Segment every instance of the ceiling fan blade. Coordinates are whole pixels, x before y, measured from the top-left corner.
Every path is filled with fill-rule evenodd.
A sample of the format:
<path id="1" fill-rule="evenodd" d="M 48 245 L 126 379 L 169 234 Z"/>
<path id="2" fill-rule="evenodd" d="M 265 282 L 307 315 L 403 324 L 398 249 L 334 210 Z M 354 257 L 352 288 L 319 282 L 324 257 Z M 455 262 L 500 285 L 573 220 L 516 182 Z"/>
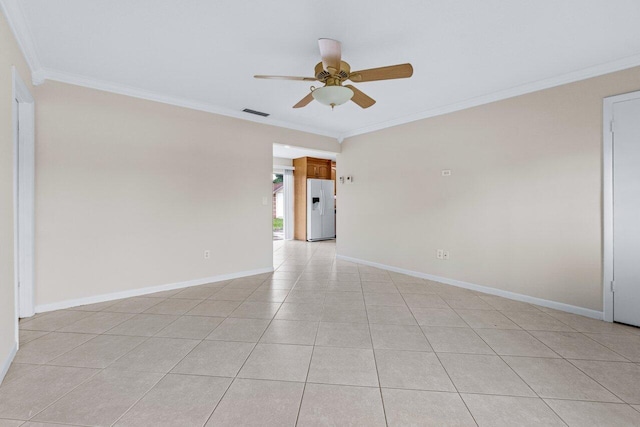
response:
<path id="1" fill-rule="evenodd" d="M 322 38 L 318 40 L 320 52 L 324 69 L 330 73 L 335 74 L 340 71 L 341 59 L 341 43 L 337 40 Z"/>
<path id="2" fill-rule="evenodd" d="M 356 71 L 353 72 L 349 75 L 349 79 L 355 82 L 364 82 L 381 80 L 405 78 L 411 77 L 413 73 L 413 68 L 411 64 L 407 63 L 405 64 L 401 64 L 364 70 Z"/>
<path id="3" fill-rule="evenodd" d="M 314 77 L 308 77 L 288 76 L 284 76 L 264 75 L 254 75 L 254 78 L 263 79 L 269 79 L 286 80 L 307 81 L 316 81 L 318 80 Z"/>
<path id="4" fill-rule="evenodd" d="M 299 108 L 303 107 L 307 105 L 314 99 L 311 92 L 310 93 L 293 106 L 293 108 Z"/>
<path id="5" fill-rule="evenodd" d="M 351 100 L 362 108 L 368 108 L 375 104 L 376 101 L 352 85 L 344 85 L 353 91 L 354 95 Z"/>

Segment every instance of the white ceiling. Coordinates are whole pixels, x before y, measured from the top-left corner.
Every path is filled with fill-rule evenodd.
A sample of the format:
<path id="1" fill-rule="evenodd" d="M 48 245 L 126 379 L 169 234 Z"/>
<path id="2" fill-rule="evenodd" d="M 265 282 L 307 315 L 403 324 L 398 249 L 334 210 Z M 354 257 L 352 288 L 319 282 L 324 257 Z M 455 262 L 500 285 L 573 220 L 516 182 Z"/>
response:
<path id="1" fill-rule="evenodd" d="M 272 114 L 268 119 L 247 118 L 339 137 L 346 136 L 640 64 L 640 0 L 545 0 L 531 1 L 495 0 L 404 0 L 400 1 L 348 0 L 331 6 L 317 1 L 297 0 L 247 1 L 235 0 L 100 0 L 0 0 L 37 76 L 243 117 L 242 109 L 249 108 Z M 313 67 L 319 60 L 317 38 L 335 38 L 343 42 L 343 58 L 356 70 L 411 61 L 415 71 L 411 79 L 362 83 L 356 85 L 379 102 L 365 111 L 352 103 L 332 109 L 315 102 L 302 109 L 290 108 L 309 92 L 309 82 L 254 80 L 253 74 L 269 74 L 313 76 Z"/>
<path id="2" fill-rule="evenodd" d="M 276 157 L 288 159 L 294 159 L 304 157 L 312 157 L 332 160 L 336 162 L 337 153 L 310 149 L 299 147 L 279 144 L 273 143 L 273 157 Z"/>

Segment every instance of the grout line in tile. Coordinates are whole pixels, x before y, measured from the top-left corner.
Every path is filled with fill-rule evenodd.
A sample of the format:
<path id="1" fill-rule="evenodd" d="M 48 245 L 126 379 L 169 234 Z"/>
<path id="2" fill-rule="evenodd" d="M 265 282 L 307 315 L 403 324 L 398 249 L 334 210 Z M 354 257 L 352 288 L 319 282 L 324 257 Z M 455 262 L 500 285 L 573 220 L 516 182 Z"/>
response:
<path id="1" fill-rule="evenodd" d="M 303 390 L 301 395 L 295 422 L 294 426 L 298 425 L 302 404 L 304 399 L 304 395 L 306 390 L 306 386 L 308 382 L 309 373 L 316 347 L 315 344 L 319 327 L 319 321 L 318 323 L 318 327 L 316 330 L 316 335 L 314 339 L 314 344 L 312 347 L 312 352 L 307 369 L 305 380 L 303 384 Z"/>
<path id="2" fill-rule="evenodd" d="M 580 332 L 583 336 L 601 346 L 604 347 L 614 353 L 621 357 L 627 361 L 633 363 L 630 359 L 618 352 L 608 346 L 597 341 L 591 337 L 587 335 L 588 334 L 584 332 Z M 607 334 L 610 335 L 619 335 L 617 334 Z M 621 335 L 624 336 L 626 335 Z"/>
<path id="3" fill-rule="evenodd" d="M 65 393 L 64 393 L 48 405 L 46 405 L 43 409 L 32 415 L 29 419 L 29 421 L 34 419 L 38 415 L 43 412 L 69 394 L 81 386 L 87 383 L 97 375 L 103 371 L 103 369 L 81 368 L 77 369 L 91 369 L 95 371 L 93 375 L 90 376 L 86 379 L 69 390 Z"/>
<path id="4" fill-rule="evenodd" d="M 497 354 L 497 353 L 489 344 L 483 337 L 476 333 L 480 338 L 487 346 L 493 350 L 497 357 L 499 357 L 502 362 L 524 383 L 537 397 L 541 397 L 538 394 L 527 381 L 518 374 L 504 359 L 501 355 Z"/>
<path id="5" fill-rule="evenodd" d="M 368 311 L 366 303 L 365 304 L 365 312 L 367 319 L 367 325 L 368 329 L 372 347 L 371 352 L 372 350 L 375 365 L 379 391 L 386 425 L 389 426 L 389 423 L 386 412 L 386 408 L 384 402 L 384 397 L 382 391 L 382 387 L 378 368 L 377 363 L 377 357 L 374 343 L 371 331 L 371 324 L 369 320 Z M 399 291 L 396 285 L 392 282 L 396 290 Z M 410 309 L 412 317 L 416 320 Z M 405 302 L 405 306 L 407 306 L 403 296 L 401 296 Z M 362 285 L 362 281 L 360 281 L 361 287 Z M 420 330 L 421 328 L 418 326 Z M 364 294 L 363 297 L 364 300 Z"/>
<path id="6" fill-rule="evenodd" d="M 255 350 L 258 344 L 272 323 L 275 318 L 282 307 L 282 302 L 274 314 L 269 321 L 266 327 L 251 350 L 238 370 L 227 388 L 212 411 L 207 419 L 204 424 L 205 425 L 207 424 L 215 412 L 215 411 L 226 395 L 228 391 L 235 382 L 246 363 L 249 359 Z M 287 290 L 287 297 L 293 288 Z M 262 281 L 260 286 L 266 282 L 269 278 Z M 295 284 L 299 280 L 299 276 L 297 277 Z M 256 288 L 249 296 L 253 294 L 257 289 Z M 229 318 L 229 316 L 226 317 Z"/>
<path id="7" fill-rule="evenodd" d="M 573 362 L 573 360 L 583 360 L 581 359 L 565 359 L 565 360 L 585 375 L 589 378 L 608 391 L 622 402 L 626 404 L 630 404 L 629 403 L 619 396 L 613 391 L 611 390 L 603 384 L 601 384 L 598 380 L 594 378 L 585 371 Z M 598 361 L 597 362 L 622 363 L 626 363 L 628 362 L 614 361 Z"/>
<path id="8" fill-rule="evenodd" d="M 451 376 L 442 362 L 438 354 L 429 340 L 424 331 L 415 317 L 414 313 L 410 309 L 410 311 L 420 330 L 425 339 L 429 344 L 435 355 L 437 359 L 455 390 L 455 392 L 463 403 L 468 412 L 472 418 L 477 427 L 478 423 L 473 414 L 469 408 L 466 402 L 462 397 L 456 385 L 452 379 Z M 401 295 L 407 306 L 408 306 L 405 297 L 401 293 Z M 448 305 L 446 301 L 444 302 Z"/>
<path id="9" fill-rule="evenodd" d="M 158 384 L 167 376 L 169 372 L 168 372 L 163 375 L 152 385 L 132 404 L 112 423 L 110 425 L 112 426 L 116 424 L 123 417 L 139 402 Z"/>
<path id="10" fill-rule="evenodd" d="M 311 266 L 315 266 L 323 264 L 321 263 L 317 264 L 313 263 L 314 256 L 317 255 L 319 248 L 315 248 L 315 250 L 309 255 L 305 257 L 304 261 L 295 261 L 298 262 L 304 262 L 304 267 L 302 270 L 296 271 L 296 277 L 291 288 L 286 289 L 286 294 L 287 298 L 290 295 L 291 291 L 296 289 L 297 284 L 301 282 L 305 273 L 319 273 L 320 277 L 324 274 L 324 268 L 320 267 L 315 267 L 311 270 L 307 270 Z M 85 381 L 73 389 L 61 396 L 48 406 L 47 408 L 52 405 L 72 391 L 76 388 L 88 381 L 100 372 L 106 369 L 118 360 L 133 351 L 141 345 L 153 337 L 145 336 L 143 341 L 142 341 L 132 349 L 123 355 L 114 360 L 111 364 L 104 368 L 95 370 L 96 372 L 90 377 Z M 298 410 L 298 417 L 299 417 L 301 405 L 304 398 L 304 391 L 305 391 L 311 364 L 313 359 L 313 353 L 315 350 L 317 340 L 317 336 L 319 331 L 319 324 L 323 321 L 321 317 L 321 319 L 315 323 L 318 323 L 318 327 L 315 332 L 312 355 L 310 359 L 309 364 L 307 368 L 307 375 L 304 384 L 303 392 Z M 271 317 L 267 326 L 258 339 L 258 343 L 252 343 L 254 344 L 253 348 L 238 371 L 238 373 L 240 372 L 255 349 L 257 345 L 271 325 L 273 321 L 282 307 L 281 304 L 276 311 L 276 313 Z M 241 304 L 247 301 L 250 296 L 257 292 L 260 287 L 273 279 L 273 275 L 267 275 L 258 285 L 257 287 L 253 288 L 251 292 L 248 297 L 244 298 L 240 303 Z M 235 381 L 237 377 L 237 372 L 236 375 L 232 378 L 230 383 L 225 392 L 216 405 L 209 416 L 209 420 L 217 408 L 219 404 L 224 398 L 228 390 Z M 376 371 L 378 375 L 378 388 L 381 394 L 381 399 L 383 399 L 382 394 L 382 388 L 394 388 L 392 387 L 381 387 L 380 381 L 375 353 L 375 351 L 372 347 L 372 349 L 374 356 L 374 361 L 376 364 Z M 455 392 L 462 398 L 460 393 L 447 372 L 438 355 L 440 353 L 445 353 L 432 351 L 437 356 L 439 362 L 447 374 L 456 391 Z M 333 264 L 332 262 L 329 272 L 330 278 L 331 275 L 340 274 L 337 269 L 337 264 L 334 258 Z M 367 315 L 367 326 L 369 331 L 369 335 L 373 345 L 367 307 L 365 302 L 365 311 Z M 543 345 L 548 348 L 548 347 L 533 335 L 530 330 L 523 328 L 516 323 L 517 326 L 521 328 L 520 330 L 525 330 L 529 336 L 532 336 Z M 105 333 L 118 326 L 119 325 L 115 325 L 107 331 L 100 334 L 89 334 L 91 335 L 96 335 L 87 342 L 88 342 L 96 338 L 100 335 L 113 335 Z M 217 290 L 214 294 L 221 291 L 223 289 L 245 289 L 243 288 L 234 288 L 226 287 L 234 281 L 229 281 L 225 286 Z M 569 328 L 573 329 L 568 325 L 560 320 L 549 314 L 542 311 L 538 311 L 551 317 L 555 320 L 565 325 Z M 186 314 L 177 315 L 175 319 L 171 322 L 163 327 L 162 330 L 175 322 L 182 317 L 186 315 Z M 405 306 L 408 306 L 405 299 L 412 293 L 407 293 L 399 292 L 405 303 Z M 158 301 L 155 305 L 159 304 L 165 301 L 169 300 L 169 298 L 158 298 Z M 109 309 L 111 307 L 106 307 L 102 310 L 97 312 L 93 312 L 94 314 L 100 312 L 110 312 Z M 360 278 L 361 271 L 358 268 L 358 281 L 362 287 L 362 282 Z M 171 373 L 170 370 L 162 376 L 158 381 L 159 382 L 164 378 Z M 597 342 L 592 338 L 587 336 L 585 332 L 576 331 L 587 337 L 592 341 Z M 213 340 L 208 340 L 204 339 L 197 340 L 200 342 L 194 347 L 194 349 L 200 344 L 205 341 L 211 341 Z M 597 343 L 617 354 L 619 354 L 614 350 L 603 344 Z M 446 305 L 455 312 L 457 313 L 457 310 L 451 307 L 451 305 L 445 300 Z M 154 384 L 138 401 L 144 397 L 156 385 Z M 397 284 L 393 279 L 389 282 L 394 284 L 395 288 L 399 291 Z M 137 402 L 124 412 L 119 419 L 127 413 Z M 284 265 L 289 257 L 288 255 L 279 265 Z M 420 328 L 423 335 L 427 341 L 431 345 L 422 328 Z M 326 306 L 326 302 L 324 300 L 321 304 L 323 311 Z M 530 388 L 529 384 L 525 381 L 516 373 L 517 376 Z M 179 361 L 176 365 L 179 363 L 193 351 L 193 349 Z M 502 314 L 502 310 L 498 310 L 492 305 L 488 303 L 496 311 Z M 171 339 L 190 339 L 183 337 L 174 337 Z M 386 420 L 386 409 L 384 406 L 384 399 L 383 401 L 383 411 L 385 411 L 385 422 Z M 323 289 L 318 291 L 326 294 L 327 290 Z M 476 329 L 484 329 L 482 328 L 471 328 L 477 335 Z M 79 346 L 77 346 L 62 354 L 65 354 L 73 350 Z M 42 331 L 46 332 L 43 337 L 51 333 L 51 331 Z M 142 312 L 144 313 L 130 313 L 135 315 L 140 314 L 150 314 Z M 531 356 L 511 356 L 514 357 L 533 357 Z M 583 372 L 583 371 L 576 367 L 578 369 L 590 378 L 593 379 L 587 374 Z M 546 359 L 549 357 L 536 357 L 535 358 Z M 278 344 L 281 345 L 298 345 L 296 344 Z M 534 394 L 539 398 L 541 397 L 534 391 Z M 442 298 L 442 294 L 434 293 Z M 410 310 L 414 319 L 415 321 L 415 316 L 411 310 Z M 568 360 L 567 358 L 561 357 L 561 360 Z M 362 293 L 362 299 L 364 302 L 364 293 Z M 481 393 L 466 393 L 469 394 L 483 394 Z M 218 325 L 212 330 L 215 330 L 220 326 Z M 633 363 L 635 362 L 619 362 L 622 363 Z M 573 400 L 571 399 L 557 399 L 560 400 Z M 502 356 L 498 355 L 501 359 L 504 363 Z M 62 327 L 55 331 L 57 332 L 64 327 Z M 157 333 L 152 336 L 157 338 Z M 268 380 L 271 381 L 281 381 L 283 380 Z M 464 323 L 468 325 L 468 323 L 463 319 Z M 482 341 L 486 343 L 486 341 L 481 337 Z M 202 375 L 200 376 L 211 377 L 207 375 Z M 225 319 L 230 317 L 228 316 L 224 316 Z M 196 375 L 194 374 L 183 374 L 186 375 Z M 223 340 L 226 341 L 234 341 L 232 340 Z M 325 280 L 324 278 L 317 280 Z M 312 281 L 316 279 L 314 279 L 308 279 Z M 493 349 L 489 344 L 489 348 Z M 262 381 L 258 379 L 254 379 L 254 380 Z M 177 375 L 184 375 L 182 374 L 174 374 Z M 598 382 L 595 382 L 601 385 L 603 385 Z M 611 393 L 617 397 L 613 392 Z M 192 298 L 185 298 L 188 299 L 194 299 Z M 224 317 L 222 316 L 215 316 L 218 317 Z M 291 320 L 294 321 L 300 321 L 298 320 Z M 67 333 L 65 332 L 58 332 L 61 333 Z M 298 256 L 296 259 L 300 259 Z M 274 260 L 274 266 L 276 263 Z M 123 336 L 129 336 L 128 334 Z M 625 359 L 627 358 L 621 355 Z M 288 382 L 290 381 L 282 381 L 284 382 Z M 336 323 L 334 322 L 328 322 L 331 323 Z M 408 351 L 413 351 L 411 350 L 405 350 Z M 225 378 L 230 378 L 228 377 L 222 377 Z M 331 255 L 327 257 L 328 259 Z M 572 362 L 569 360 L 570 364 Z M 572 363 L 573 367 L 575 365 Z M 512 368 L 507 364 L 512 370 Z M 559 360 L 554 358 L 552 359 Z M 471 415 L 473 416 L 470 410 Z M 79 319 L 79 321 L 83 319 Z M 85 343 L 79 344 L 81 345 Z M 639 363 L 635 363 L 637 365 Z M 607 388 L 603 386 L 605 389 Z M 88 315 L 91 316 L 92 314 Z"/>

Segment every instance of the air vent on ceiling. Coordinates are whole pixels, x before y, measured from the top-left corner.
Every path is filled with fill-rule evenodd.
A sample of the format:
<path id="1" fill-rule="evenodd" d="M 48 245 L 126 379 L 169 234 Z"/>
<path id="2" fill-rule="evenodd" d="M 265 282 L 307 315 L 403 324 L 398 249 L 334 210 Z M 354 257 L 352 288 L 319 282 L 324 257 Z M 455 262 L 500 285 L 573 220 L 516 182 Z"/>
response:
<path id="1" fill-rule="evenodd" d="M 250 109 L 246 108 L 242 111 L 244 112 L 252 114 L 257 115 L 264 117 L 268 117 L 269 115 L 270 114 L 266 113 Z"/>

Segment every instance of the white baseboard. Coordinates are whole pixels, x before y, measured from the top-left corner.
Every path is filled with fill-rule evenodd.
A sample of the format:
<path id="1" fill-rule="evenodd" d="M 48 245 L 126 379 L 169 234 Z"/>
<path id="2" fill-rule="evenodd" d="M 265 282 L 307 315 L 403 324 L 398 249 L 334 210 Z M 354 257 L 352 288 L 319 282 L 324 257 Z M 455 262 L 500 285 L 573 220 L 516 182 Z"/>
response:
<path id="1" fill-rule="evenodd" d="M 179 289 L 211 283 L 240 278 L 254 275 L 273 272 L 273 267 L 267 267 L 258 269 L 226 274 L 174 283 L 135 289 L 69 300 L 46 304 L 37 305 L 35 308 L 36 313 L 46 312 L 97 303 L 150 294 L 165 291 Z"/>
<path id="2" fill-rule="evenodd" d="M 471 290 L 477 291 L 514 300 L 528 303 L 601 320 L 603 319 L 603 312 L 563 303 L 539 298 L 472 283 L 462 281 L 409 270 L 341 255 L 337 255 L 336 258 L 342 260 L 373 267 L 442 283 Z"/>
<path id="3" fill-rule="evenodd" d="M 0 371 L 0 383 L 1 385 L 3 381 L 15 356 L 17 352 L 18 348 L 18 346 L 17 342 L 14 342 L 12 347 L 8 355 L 2 363 L 2 365 Z"/>

